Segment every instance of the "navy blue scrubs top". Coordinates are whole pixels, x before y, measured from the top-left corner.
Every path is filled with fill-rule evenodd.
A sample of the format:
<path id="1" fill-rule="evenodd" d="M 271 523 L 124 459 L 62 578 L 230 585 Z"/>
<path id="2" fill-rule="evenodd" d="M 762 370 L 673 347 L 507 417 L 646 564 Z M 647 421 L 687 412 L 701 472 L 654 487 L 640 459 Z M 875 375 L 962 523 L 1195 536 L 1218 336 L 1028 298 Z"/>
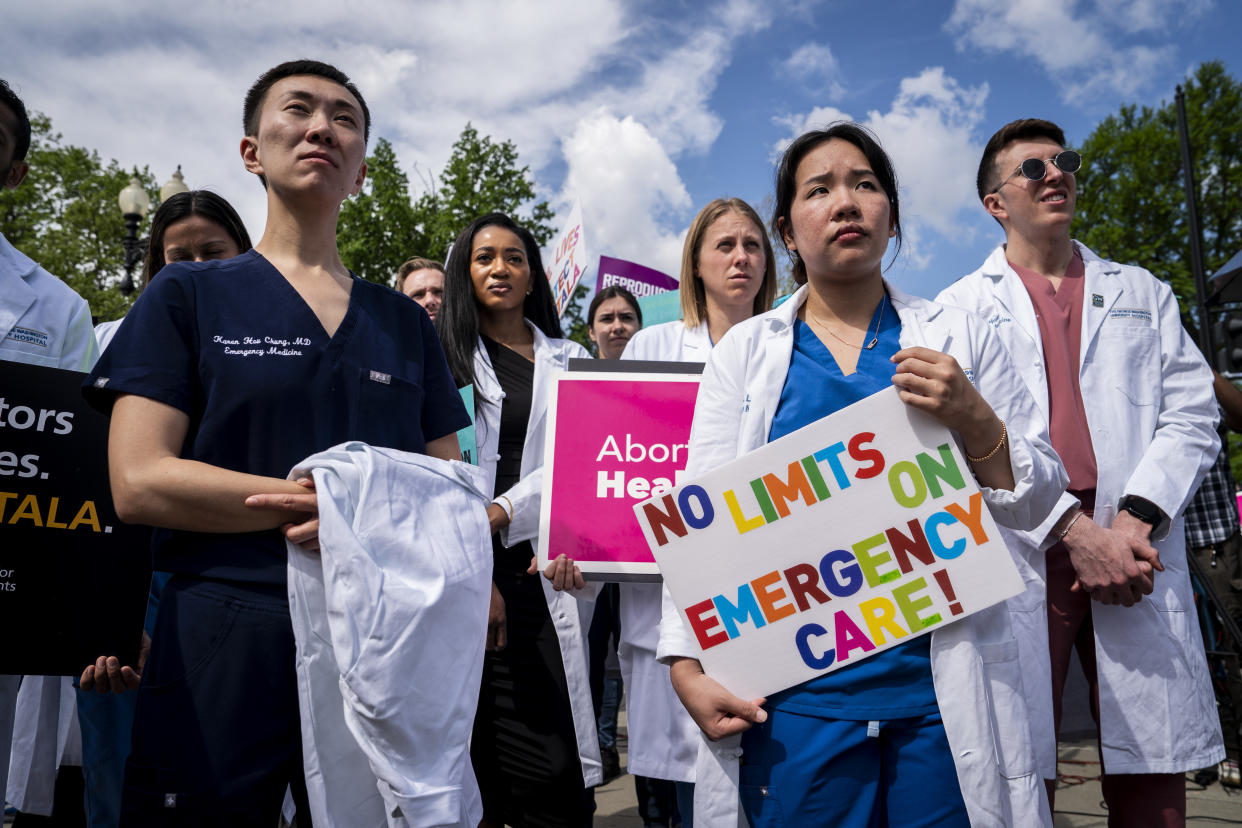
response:
<path id="1" fill-rule="evenodd" d="M 938 711 L 930 664 L 930 635 L 921 635 L 859 662 L 771 696 L 768 702 L 776 709 L 845 720 L 882 720 L 926 715 Z M 900 321 L 890 302 L 882 302 L 875 314 L 884 313 L 878 324 L 878 342 L 874 348 L 861 350 L 855 373 L 845 376 L 832 355 L 806 323 L 795 319 L 793 354 L 769 436 L 770 442 L 891 386 L 896 366 L 889 360 L 899 349 Z M 867 331 L 876 330 L 877 321 L 874 315 Z"/>
<path id="2" fill-rule="evenodd" d="M 106 412 L 118 394 L 134 394 L 160 401 L 188 414 L 190 422 L 181 457 L 240 472 L 282 478 L 307 456 L 349 440 L 413 452 L 425 452 L 426 442 L 451 434 L 470 423 L 429 316 L 419 305 L 391 289 L 355 278 L 345 318 L 330 340 L 317 317 L 285 277 L 256 250 L 229 260 L 169 264 L 145 289 L 83 386 L 86 398 Z M 283 585 L 286 580 L 286 543 L 278 530 L 249 533 L 206 533 L 158 529 L 153 540 L 154 569 L 180 574 L 257 584 Z"/>

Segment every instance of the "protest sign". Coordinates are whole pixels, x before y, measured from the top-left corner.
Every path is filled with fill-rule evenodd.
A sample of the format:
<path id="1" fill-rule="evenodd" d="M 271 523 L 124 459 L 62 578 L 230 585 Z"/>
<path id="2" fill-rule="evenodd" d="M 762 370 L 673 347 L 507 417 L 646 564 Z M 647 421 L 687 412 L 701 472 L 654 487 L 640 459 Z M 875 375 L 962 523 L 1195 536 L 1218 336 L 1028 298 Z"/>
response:
<path id="1" fill-rule="evenodd" d="M 639 306 L 642 311 L 642 316 L 645 328 L 671 321 L 680 321 L 683 317 L 680 296 L 680 291 L 671 291 L 639 298 Z"/>
<path id="2" fill-rule="evenodd" d="M 566 222 L 552 244 L 552 256 L 547 267 L 547 277 L 552 288 L 558 316 L 564 312 L 582 275 L 586 268 L 587 254 L 582 225 L 581 206 L 576 201 Z"/>
<path id="3" fill-rule="evenodd" d="M 478 465 L 476 434 L 474 421 L 475 417 L 474 385 L 466 385 L 459 389 L 460 395 L 471 420 L 471 424 L 457 431 L 457 435 L 462 461 L 469 464 Z"/>
<path id="4" fill-rule="evenodd" d="M 641 363 L 642 371 L 562 373 L 555 379 L 549 403 L 538 553 L 541 569 L 562 553 L 574 559 L 587 579 L 659 581 L 659 571 L 634 516 L 633 504 L 674 487 L 686 463 L 686 450 L 699 378 L 697 365 L 674 363 Z M 667 367 L 686 373 L 646 373 L 654 367 Z M 614 361 L 607 364 L 618 369 L 636 364 Z"/>
<path id="5" fill-rule="evenodd" d="M 100 654 L 117 655 L 124 664 L 136 665 L 151 573 L 150 528 L 122 524 L 115 514 L 110 493 L 107 462 L 108 419 L 85 404 L 80 390 L 84 374 L 0 360 L 0 629 L 7 631 L 0 652 L 0 674 L 77 675 Z"/>
<path id="6" fill-rule="evenodd" d="M 600 256 L 596 288 L 597 292 L 614 285 L 622 287 L 630 291 L 637 298 L 678 290 L 679 284 L 676 279 L 660 271 L 631 262 L 606 256 Z"/>
<path id="7" fill-rule="evenodd" d="M 683 620 L 701 648 L 704 671 L 744 699 L 765 696 L 851 664 L 1018 594 L 1024 585 L 969 469 L 946 427 L 901 402 L 896 389 L 889 388 L 637 506 L 633 509 Z"/>

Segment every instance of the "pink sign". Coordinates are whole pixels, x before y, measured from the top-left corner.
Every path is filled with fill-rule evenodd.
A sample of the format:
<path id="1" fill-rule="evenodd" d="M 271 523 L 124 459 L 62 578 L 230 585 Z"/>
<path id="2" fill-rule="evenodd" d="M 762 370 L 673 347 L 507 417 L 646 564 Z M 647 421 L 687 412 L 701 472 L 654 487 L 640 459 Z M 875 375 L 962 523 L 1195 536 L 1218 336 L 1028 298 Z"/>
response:
<path id="1" fill-rule="evenodd" d="M 586 577 L 596 580 L 659 580 L 659 572 L 634 513 L 634 505 L 673 488 L 686 464 L 686 452 L 699 378 L 692 374 L 604 373 L 574 372 L 557 376 L 549 409 L 547 450 L 543 471 L 543 491 L 538 553 L 541 568 L 562 553 L 574 559 Z"/>

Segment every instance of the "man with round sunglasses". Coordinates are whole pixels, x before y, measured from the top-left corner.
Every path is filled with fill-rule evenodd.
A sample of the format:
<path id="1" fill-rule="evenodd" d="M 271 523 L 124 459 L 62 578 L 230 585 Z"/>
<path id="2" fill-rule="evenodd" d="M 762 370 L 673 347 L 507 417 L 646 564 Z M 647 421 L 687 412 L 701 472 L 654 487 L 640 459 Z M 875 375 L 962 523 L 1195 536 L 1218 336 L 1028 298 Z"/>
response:
<path id="1" fill-rule="evenodd" d="M 1056 777 L 1056 747 L 1065 683 L 1074 649 L 1088 680 L 1091 712 L 1097 724 L 1110 826 L 1181 826 L 1185 824 L 1185 772 L 1218 763 L 1225 756 L 1189 581 L 1181 514 L 1219 449 L 1210 370 L 1181 325 L 1177 302 L 1169 286 L 1144 269 L 1104 260 L 1070 236 L 1081 156 L 1066 148 L 1063 130 L 1047 120 L 1023 119 L 1004 126 L 986 144 L 977 175 L 977 191 L 985 209 L 1003 228 L 1006 239 L 977 270 L 941 292 L 938 301 L 967 308 L 987 319 L 1008 347 L 1028 387 L 1049 419 L 1051 440 L 1069 474 L 1069 487 L 1040 528 L 1024 533 L 1002 530 L 1029 588 L 1008 603 L 1020 651 L 1038 763 L 1052 804 Z"/>

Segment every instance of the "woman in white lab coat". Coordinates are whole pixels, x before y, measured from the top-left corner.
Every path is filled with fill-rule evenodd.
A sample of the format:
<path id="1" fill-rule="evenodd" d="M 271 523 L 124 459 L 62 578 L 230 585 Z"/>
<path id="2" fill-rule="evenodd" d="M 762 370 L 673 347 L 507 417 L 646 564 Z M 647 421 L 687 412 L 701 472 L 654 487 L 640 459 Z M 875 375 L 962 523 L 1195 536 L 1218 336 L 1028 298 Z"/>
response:
<path id="1" fill-rule="evenodd" d="M 1004 525 L 1035 526 L 1053 507 L 1066 478 L 1046 439 L 1046 426 L 999 342 L 983 322 L 963 312 L 902 294 L 882 279 L 882 263 L 890 238 L 900 239 L 898 190 L 891 162 L 870 132 L 854 124 L 840 123 L 803 135 L 791 144 L 778 167 L 773 228 L 793 257 L 795 279 L 805 285 L 782 307 L 735 326 L 710 355 L 696 406 L 686 475 L 692 478 L 885 387 L 896 385 L 905 404 L 929 413 L 956 433 L 995 520 Z M 711 743 L 697 769 L 696 810 L 703 824 L 728 824 L 738 799 L 728 789 L 740 783 L 742 805 L 752 825 L 1041 825 L 1049 820 L 1033 759 L 1013 636 L 1002 604 L 764 700 L 740 700 L 702 672 L 697 648 L 671 602 L 666 602 L 658 654 L 671 664 L 673 686 Z M 734 762 L 743 754 L 740 780 Z"/>
<path id="2" fill-rule="evenodd" d="M 715 199 L 703 208 L 691 224 L 684 243 L 680 278 L 681 320 L 653 326 L 636 333 L 622 355 L 622 359 L 704 363 L 713 347 L 733 325 L 771 308 L 777 285 L 773 252 L 762 219 L 743 199 Z M 685 828 L 692 823 L 694 768 L 698 745 L 697 728 L 678 701 L 670 683 L 668 667 L 655 660 L 661 609 L 660 584 L 624 583 L 620 585 L 621 642 L 618 650 L 628 697 L 628 771 L 636 776 L 671 781 L 677 785 L 677 802 Z"/>
<path id="3" fill-rule="evenodd" d="M 530 232 L 503 214 L 493 213 L 473 221 L 458 237 L 448 258 L 439 330 L 451 371 L 459 386 L 473 385 L 479 458 L 496 498 L 487 511 L 494 534 L 493 596 L 483 680 L 472 743 L 472 757 L 484 804 L 484 825 L 541 826 L 577 826 L 589 822 L 592 805 L 591 787 L 601 782 L 598 742 L 587 672 L 585 637 L 591 614 L 590 595 L 570 561 L 561 557 L 541 578 L 535 570 L 533 542 L 538 530 L 547 405 L 553 372 L 566 367 L 569 358 L 590 358 L 586 349 L 563 338 L 538 246 Z"/>

